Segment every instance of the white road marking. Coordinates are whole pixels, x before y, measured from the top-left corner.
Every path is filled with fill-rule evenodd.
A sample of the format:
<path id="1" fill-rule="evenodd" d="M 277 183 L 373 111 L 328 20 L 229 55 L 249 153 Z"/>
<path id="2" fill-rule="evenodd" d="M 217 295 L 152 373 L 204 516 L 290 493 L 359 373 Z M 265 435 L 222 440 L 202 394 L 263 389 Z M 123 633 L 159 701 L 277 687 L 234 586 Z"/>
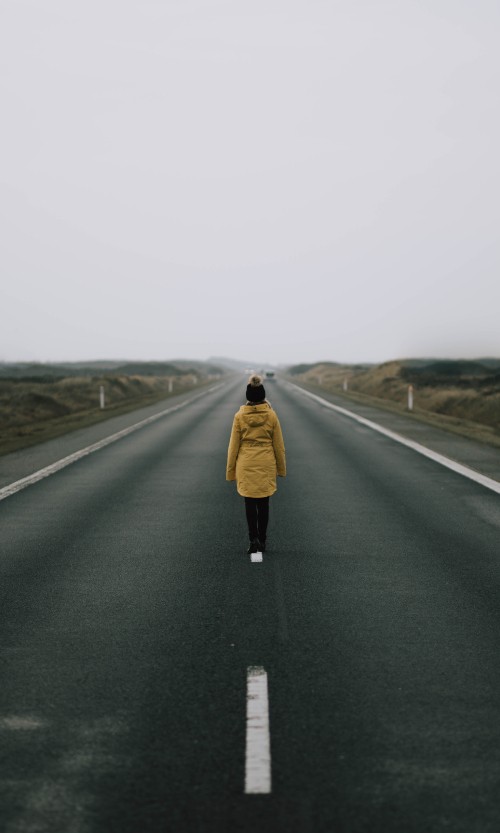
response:
<path id="1" fill-rule="evenodd" d="M 263 794 L 271 792 L 271 765 L 270 742 L 268 689 L 267 674 L 263 666 L 251 667 L 247 668 L 247 698 L 246 731 L 245 782 L 245 794 Z"/>
<path id="2" fill-rule="evenodd" d="M 399 443 L 412 449 L 418 453 L 451 470 L 458 474 L 475 482 L 496 493 L 500 494 L 500 482 L 486 476 L 472 469 L 407 438 L 380 425 L 364 418 L 355 413 L 329 402 L 323 398 L 307 391 L 292 383 L 287 383 L 306 396 L 318 402 L 323 406 L 342 414 L 369 428 L 382 434 Z"/>
<path id="3" fill-rule="evenodd" d="M 258 552 L 254 553 L 251 553 L 251 562 L 255 563 L 262 562 L 263 560 L 263 556 L 262 552 Z"/>
<path id="4" fill-rule="evenodd" d="M 51 475 L 86 456 L 107 446 L 151 423 L 156 421 L 167 415 L 185 407 L 201 397 L 220 388 L 221 383 L 204 391 L 183 402 L 149 417 L 78 451 L 34 473 L 0 489 L 0 501 L 37 482 Z"/>

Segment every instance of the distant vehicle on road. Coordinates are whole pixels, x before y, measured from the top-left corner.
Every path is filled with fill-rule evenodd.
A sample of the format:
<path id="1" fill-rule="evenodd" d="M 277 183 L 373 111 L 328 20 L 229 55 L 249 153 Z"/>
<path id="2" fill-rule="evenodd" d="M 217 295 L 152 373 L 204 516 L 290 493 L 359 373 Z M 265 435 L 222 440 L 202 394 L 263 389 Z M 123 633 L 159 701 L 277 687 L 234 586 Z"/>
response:
<path id="1" fill-rule="evenodd" d="M 275 375 L 274 371 L 270 370 L 266 370 L 268 371 L 265 371 L 265 375 L 266 379 L 270 380 L 274 380 L 275 376 Z"/>

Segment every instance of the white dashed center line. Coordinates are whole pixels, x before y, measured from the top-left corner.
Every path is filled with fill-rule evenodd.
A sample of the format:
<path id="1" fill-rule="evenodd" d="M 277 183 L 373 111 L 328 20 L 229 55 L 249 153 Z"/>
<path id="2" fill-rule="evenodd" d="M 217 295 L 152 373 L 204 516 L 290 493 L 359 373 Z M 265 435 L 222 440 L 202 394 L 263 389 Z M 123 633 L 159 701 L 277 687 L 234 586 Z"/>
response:
<path id="1" fill-rule="evenodd" d="M 247 669 L 247 699 L 246 732 L 245 787 L 245 794 L 265 794 L 271 792 L 271 765 L 268 690 L 267 674 L 264 668 L 259 666 L 252 666 Z"/>
<path id="2" fill-rule="evenodd" d="M 255 563 L 262 562 L 263 560 L 263 556 L 262 552 L 258 552 L 254 553 L 251 553 L 251 562 Z"/>

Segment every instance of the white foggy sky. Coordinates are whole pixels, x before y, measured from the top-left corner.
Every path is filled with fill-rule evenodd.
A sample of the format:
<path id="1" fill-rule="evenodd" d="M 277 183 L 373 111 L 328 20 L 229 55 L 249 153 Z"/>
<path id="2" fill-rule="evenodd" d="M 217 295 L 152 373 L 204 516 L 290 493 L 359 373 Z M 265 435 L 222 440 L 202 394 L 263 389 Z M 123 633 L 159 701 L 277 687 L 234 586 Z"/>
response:
<path id="1" fill-rule="evenodd" d="M 0 0 L 0 223 L 1 311 L 0 360 L 71 360 L 114 357 L 154 359 L 219 355 L 278 363 L 320 360 L 374 361 L 413 356 L 500 356 L 500 247 L 499 243 L 500 145 L 500 3 L 490 0 L 168 0 Z"/>

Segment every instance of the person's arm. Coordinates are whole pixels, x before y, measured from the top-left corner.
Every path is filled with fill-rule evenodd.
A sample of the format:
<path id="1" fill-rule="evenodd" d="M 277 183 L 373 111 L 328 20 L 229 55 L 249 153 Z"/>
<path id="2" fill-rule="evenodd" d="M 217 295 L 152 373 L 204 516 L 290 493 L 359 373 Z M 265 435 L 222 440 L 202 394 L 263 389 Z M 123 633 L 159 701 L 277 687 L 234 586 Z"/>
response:
<path id="1" fill-rule="evenodd" d="M 226 480 L 231 481 L 236 480 L 236 462 L 239 451 L 240 443 L 240 431 L 238 415 L 235 415 L 233 422 L 229 444 L 227 457 Z"/>
<path id="2" fill-rule="evenodd" d="M 275 414 L 276 421 L 273 433 L 273 445 L 277 468 L 277 475 L 281 477 L 286 477 L 286 465 L 285 450 L 282 432 L 278 417 Z"/>

